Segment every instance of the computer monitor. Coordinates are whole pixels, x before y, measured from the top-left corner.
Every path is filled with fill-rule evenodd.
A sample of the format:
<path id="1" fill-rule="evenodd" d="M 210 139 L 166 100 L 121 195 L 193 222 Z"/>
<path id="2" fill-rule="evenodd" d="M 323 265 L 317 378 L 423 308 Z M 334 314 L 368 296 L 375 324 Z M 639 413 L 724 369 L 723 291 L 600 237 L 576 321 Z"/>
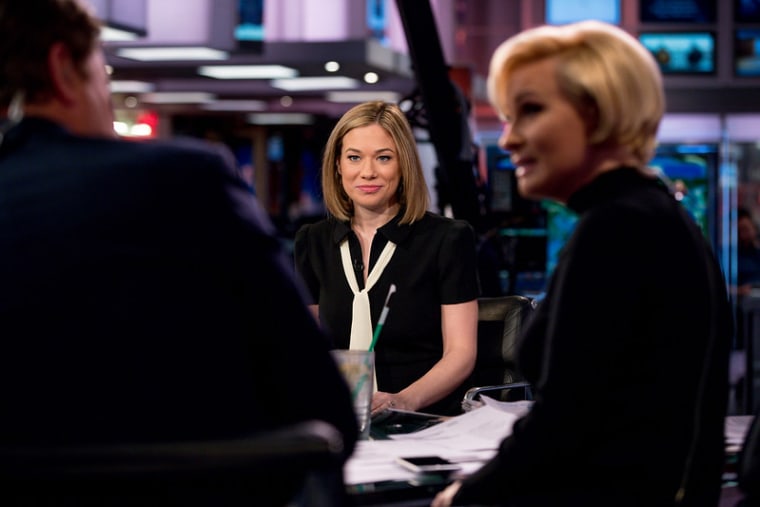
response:
<path id="1" fill-rule="evenodd" d="M 653 55 L 657 61 L 664 75 L 682 74 L 691 75 L 709 75 L 716 73 L 715 46 L 715 34 L 710 31 L 693 31 L 687 32 L 667 31 L 640 32 L 639 40 Z"/>
<path id="2" fill-rule="evenodd" d="M 734 48 L 733 59 L 734 75 L 738 77 L 756 77 L 760 76 L 760 28 L 749 28 L 745 29 L 737 29 L 734 33 Z"/>
<path id="3" fill-rule="evenodd" d="M 597 20 L 613 24 L 620 24 L 620 0 L 545 0 L 545 23 L 556 25 L 571 23 L 588 19 Z"/>
<path id="4" fill-rule="evenodd" d="M 717 0 L 680 0 L 676 1 L 660 0 L 639 0 L 640 20 L 643 23 L 714 23 L 716 20 L 717 4 Z"/>
<path id="5" fill-rule="evenodd" d="M 734 21 L 738 23 L 753 23 L 760 22 L 760 0 L 734 0 Z"/>

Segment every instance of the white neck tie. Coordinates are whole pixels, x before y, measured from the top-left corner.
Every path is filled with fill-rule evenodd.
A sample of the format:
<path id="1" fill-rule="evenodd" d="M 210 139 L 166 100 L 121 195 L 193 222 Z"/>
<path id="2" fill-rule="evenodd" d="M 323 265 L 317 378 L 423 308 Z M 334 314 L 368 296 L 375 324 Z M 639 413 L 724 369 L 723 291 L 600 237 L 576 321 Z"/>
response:
<path id="1" fill-rule="evenodd" d="M 369 274 L 364 288 L 360 292 L 352 265 L 347 238 L 340 246 L 341 258 L 345 274 L 349 285 L 354 294 L 352 309 L 352 322 L 349 349 L 368 350 L 372 340 L 373 334 L 368 292 L 377 281 L 394 253 L 396 245 L 389 241 L 385 246 L 378 259 Z"/>

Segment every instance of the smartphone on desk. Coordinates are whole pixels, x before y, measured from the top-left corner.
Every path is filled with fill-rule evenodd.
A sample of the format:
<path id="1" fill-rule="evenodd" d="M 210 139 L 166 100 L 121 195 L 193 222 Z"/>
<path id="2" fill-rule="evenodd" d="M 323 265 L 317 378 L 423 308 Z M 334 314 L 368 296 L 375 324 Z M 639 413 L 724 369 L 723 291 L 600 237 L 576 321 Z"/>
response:
<path id="1" fill-rule="evenodd" d="M 396 462 L 405 468 L 416 473 L 448 473 L 460 470 L 459 465 L 439 456 L 415 456 L 413 457 L 397 457 Z"/>

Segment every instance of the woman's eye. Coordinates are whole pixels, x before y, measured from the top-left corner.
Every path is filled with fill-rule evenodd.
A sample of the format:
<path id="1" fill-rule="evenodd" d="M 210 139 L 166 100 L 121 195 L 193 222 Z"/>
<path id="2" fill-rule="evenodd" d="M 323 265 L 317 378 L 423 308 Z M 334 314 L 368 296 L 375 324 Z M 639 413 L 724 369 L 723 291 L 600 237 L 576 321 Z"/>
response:
<path id="1" fill-rule="evenodd" d="M 386 162 L 392 159 L 391 158 L 391 157 L 387 155 L 382 155 L 378 157 L 378 160 L 382 162 Z"/>
<path id="2" fill-rule="evenodd" d="M 543 106 L 540 104 L 532 102 L 526 102 L 520 106 L 519 111 L 521 114 L 526 115 L 537 113 L 543 110 Z"/>
<path id="3" fill-rule="evenodd" d="M 359 156 L 357 155 L 347 155 L 347 159 L 350 161 L 355 162 L 359 160 Z"/>

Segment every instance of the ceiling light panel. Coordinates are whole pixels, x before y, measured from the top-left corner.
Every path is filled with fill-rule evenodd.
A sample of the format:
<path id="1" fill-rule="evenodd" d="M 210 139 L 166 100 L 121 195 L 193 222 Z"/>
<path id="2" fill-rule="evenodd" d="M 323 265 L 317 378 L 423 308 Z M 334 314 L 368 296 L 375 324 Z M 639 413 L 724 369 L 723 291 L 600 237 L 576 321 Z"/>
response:
<path id="1" fill-rule="evenodd" d="M 206 110 L 217 111 L 231 111 L 235 112 L 250 111 L 263 111 L 267 109 L 267 102 L 259 100 L 219 100 L 203 105 L 202 108 Z"/>
<path id="2" fill-rule="evenodd" d="M 261 125 L 308 125 L 314 123 L 314 115 L 303 113 L 251 113 L 247 118 L 249 123 Z"/>
<path id="3" fill-rule="evenodd" d="M 141 95 L 141 101 L 144 102 L 154 104 L 201 104 L 213 102 L 216 98 L 216 96 L 212 94 L 204 92 L 155 92 Z"/>
<path id="4" fill-rule="evenodd" d="M 137 33 L 108 26 L 103 26 L 101 30 L 100 36 L 102 41 L 107 42 L 117 42 L 132 41 L 138 39 L 139 35 Z"/>
<path id="5" fill-rule="evenodd" d="M 205 76 L 220 79 L 266 79 L 293 78 L 298 76 L 298 70 L 289 67 L 278 65 L 221 65 L 217 66 L 203 66 L 198 69 L 198 73 Z"/>
<path id="6" fill-rule="evenodd" d="M 359 103 L 369 101 L 382 101 L 392 103 L 396 103 L 400 100 L 401 96 L 399 93 L 391 91 L 331 91 L 326 94 L 325 99 L 330 102 L 343 103 Z"/>
<path id="7" fill-rule="evenodd" d="M 288 79 L 276 79 L 271 82 L 271 85 L 276 88 L 288 91 L 300 91 L 323 90 L 355 89 L 359 87 L 359 82 L 354 79 L 342 76 L 332 76 L 330 77 L 308 77 Z"/>
<path id="8" fill-rule="evenodd" d="M 226 60 L 229 56 L 227 52 L 205 47 L 136 47 L 132 48 L 122 48 L 117 51 L 117 55 L 121 57 L 142 61 L 171 61 L 176 60 L 185 61 L 208 60 Z"/>
<path id="9" fill-rule="evenodd" d="M 110 89 L 112 93 L 146 93 L 154 90 L 155 86 L 151 82 L 123 80 L 115 80 L 110 82 Z"/>

